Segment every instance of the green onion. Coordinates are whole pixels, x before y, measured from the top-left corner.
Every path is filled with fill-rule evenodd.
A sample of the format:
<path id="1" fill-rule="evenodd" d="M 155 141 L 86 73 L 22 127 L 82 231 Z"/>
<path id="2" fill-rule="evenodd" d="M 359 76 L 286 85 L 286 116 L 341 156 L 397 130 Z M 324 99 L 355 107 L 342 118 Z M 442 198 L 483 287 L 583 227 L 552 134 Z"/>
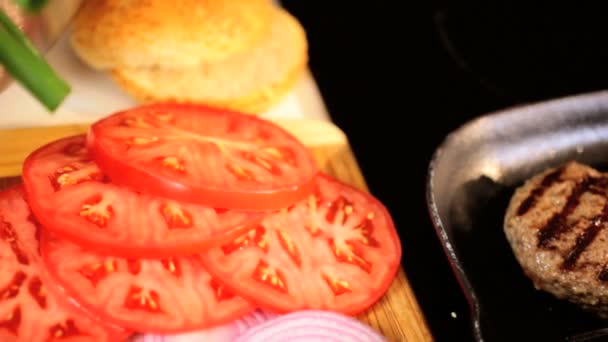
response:
<path id="1" fill-rule="evenodd" d="M 13 0 L 13 2 L 20 6 L 22 8 L 29 12 L 36 12 L 40 10 L 45 6 L 48 1 L 49 0 Z"/>
<path id="2" fill-rule="evenodd" d="M 36 50 L 25 35 L 10 19 L 3 11 L 0 11 L 0 62 L 14 79 L 19 82 L 49 110 L 53 112 L 70 92 L 70 88 L 68 84 L 58 76 L 41 55 Z"/>

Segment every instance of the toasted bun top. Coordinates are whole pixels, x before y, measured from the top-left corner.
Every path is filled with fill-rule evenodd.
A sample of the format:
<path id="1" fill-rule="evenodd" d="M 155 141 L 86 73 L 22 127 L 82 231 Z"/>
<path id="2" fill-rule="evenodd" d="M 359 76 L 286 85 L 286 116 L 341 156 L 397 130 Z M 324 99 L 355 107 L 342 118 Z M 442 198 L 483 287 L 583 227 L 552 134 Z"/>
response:
<path id="1" fill-rule="evenodd" d="M 195 66 L 204 62 L 213 62 L 247 49 L 265 36 L 270 27 L 272 4 L 266 0 L 87 0 L 75 18 L 70 42 L 78 56 L 91 66 L 98 69 L 149 67 L 183 68 Z"/>
<path id="2" fill-rule="evenodd" d="M 125 68 L 113 70 L 113 77 L 129 88 L 130 93 L 136 93 L 138 98 L 150 98 L 160 100 L 178 100 L 213 104 L 238 101 L 260 92 L 269 91 L 304 68 L 308 61 L 306 33 L 298 20 L 285 11 L 277 8 L 274 12 L 270 34 L 252 49 L 230 57 L 220 63 L 204 63 L 194 68 L 178 70 L 165 68 Z"/>

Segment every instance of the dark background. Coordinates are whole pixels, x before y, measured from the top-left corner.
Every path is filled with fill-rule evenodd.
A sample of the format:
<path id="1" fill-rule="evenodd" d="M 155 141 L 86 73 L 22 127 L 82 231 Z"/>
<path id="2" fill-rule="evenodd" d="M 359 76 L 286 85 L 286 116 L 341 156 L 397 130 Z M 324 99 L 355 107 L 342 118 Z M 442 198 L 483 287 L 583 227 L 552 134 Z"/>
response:
<path id="1" fill-rule="evenodd" d="M 498 1 L 494 0 L 478 1 L 307 1 L 288 0 L 281 3 L 300 20 L 308 33 L 310 65 L 334 122 L 346 132 L 372 192 L 385 203 L 393 215 L 403 243 L 403 265 L 436 340 L 471 340 L 468 305 L 444 255 L 429 219 L 425 203 L 426 168 L 433 152 L 447 134 L 470 119 L 488 112 L 518 104 L 589 91 L 608 88 L 608 31 L 606 9 L 600 2 L 552 2 L 548 5 L 524 0 Z"/>

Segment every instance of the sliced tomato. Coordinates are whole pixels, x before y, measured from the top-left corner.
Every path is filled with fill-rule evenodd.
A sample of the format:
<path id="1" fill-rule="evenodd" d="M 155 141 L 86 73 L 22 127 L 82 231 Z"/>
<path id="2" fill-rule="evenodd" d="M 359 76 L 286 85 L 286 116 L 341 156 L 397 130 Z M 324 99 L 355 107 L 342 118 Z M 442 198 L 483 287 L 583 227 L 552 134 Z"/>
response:
<path id="1" fill-rule="evenodd" d="M 106 178 L 87 155 L 85 136 L 73 136 L 56 141 L 42 147 L 30 155 L 24 163 L 23 180 L 31 209 L 42 224 L 58 235 L 94 250 L 120 256 L 157 257 L 184 255 L 191 255 L 207 248 L 221 243 L 241 232 L 246 224 L 260 219 L 263 213 L 232 210 L 219 210 L 206 206 L 180 202 L 170 199 L 142 194 L 107 182 Z"/>
<path id="2" fill-rule="evenodd" d="M 230 321 L 254 310 L 254 306 L 229 291 L 206 271 L 197 257 L 157 259 L 129 259 L 105 256 L 93 253 L 65 240 L 60 240 L 43 231 L 41 248 L 44 262 L 53 277 L 77 303 L 100 316 L 106 321 L 117 324 L 139 332 L 170 333 L 187 331 L 213 326 Z"/>
<path id="3" fill-rule="evenodd" d="M 322 309 L 354 314 L 364 310 L 380 298 L 390 285 L 400 264 L 401 246 L 391 218 L 383 205 L 371 196 L 327 176 L 318 176 L 315 191 L 309 197 L 290 208 L 266 217 L 261 224 L 252 226 L 249 231 L 231 242 L 202 254 L 201 258 L 209 271 L 240 295 L 269 310 L 284 312 L 306 309 Z"/>
<path id="4" fill-rule="evenodd" d="M 38 231 L 27 205 L 23 198 L 23 190 L 19 187 L 0 192 L 0 342 L 42 342 L 57 341 L 90 342 L 118 341 L 127 336 L 125 330 L 103 325 L 73 307 L 65 298 L 61 296 L 43 268 L 39 252 Z"/>
<path id="5" fill-rule="evenodd" d="M 310 152 L 294 137 L 273 123 L 248 115 L 196 105 L 176 104 L 158 104 L 139 107 L 114 114 L 93 124 L 89 132 L 89 146 L 96 162 L 114 183 L 128 186 L 142 192 L 171 197 L 182 201 L 206 204 L 215 207 L 248 210 L 272 210 L 293 204 L 310 193 L 317 168 Z"/>

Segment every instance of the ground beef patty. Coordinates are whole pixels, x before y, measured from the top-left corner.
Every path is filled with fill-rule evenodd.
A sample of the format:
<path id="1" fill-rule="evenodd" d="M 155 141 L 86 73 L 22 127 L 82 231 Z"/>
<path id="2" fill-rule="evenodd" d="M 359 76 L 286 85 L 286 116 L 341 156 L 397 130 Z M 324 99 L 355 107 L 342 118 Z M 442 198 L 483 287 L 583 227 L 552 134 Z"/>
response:
<path id="1" fill-rule="evenodd" d="M 532 279 L 535 287 L 546 291 L 561 299 L 567 299 L 608 319 L 608 175 L 576 162 L 571 162 L 561 167 L 549 169 L 533 177 L 516 190 L 507 210 L 504 222 L 504 231 L 515 255 L 527 276 Z"/>

